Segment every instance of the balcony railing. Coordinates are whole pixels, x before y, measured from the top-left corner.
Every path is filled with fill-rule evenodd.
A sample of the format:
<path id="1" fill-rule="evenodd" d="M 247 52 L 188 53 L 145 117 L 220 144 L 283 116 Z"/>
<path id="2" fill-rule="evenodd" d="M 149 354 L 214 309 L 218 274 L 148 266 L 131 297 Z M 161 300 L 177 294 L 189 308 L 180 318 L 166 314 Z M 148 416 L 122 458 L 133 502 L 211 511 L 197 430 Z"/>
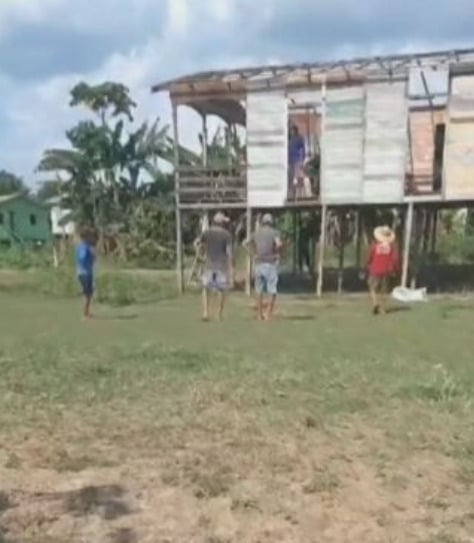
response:
<path id="1" fill-rule="evenodd" d="M 245 169 L 235 165 L 225 167 L 183 166 L 178 167 L 179 176 L 178 195 L 180 204 L 232 204 L 241 203 L 245 204 L 246 200 L 246 178 Z"/>

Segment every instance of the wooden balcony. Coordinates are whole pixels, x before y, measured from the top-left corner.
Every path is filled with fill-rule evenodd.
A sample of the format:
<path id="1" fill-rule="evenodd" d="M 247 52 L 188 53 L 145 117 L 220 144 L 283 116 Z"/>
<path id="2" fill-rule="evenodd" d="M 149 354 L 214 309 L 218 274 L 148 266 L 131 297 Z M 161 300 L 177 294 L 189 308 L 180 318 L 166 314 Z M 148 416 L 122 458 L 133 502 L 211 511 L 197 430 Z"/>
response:
<path id="1" fill-rule="evenodd" d="M 224 206 L 225 204 L 234 205 L 242 204 L 244 207 L 246 203 L 247 186 L 245 169 L 235 165 L 225 167 L 183 166 L 178 167 L 179 176 L 178 195 L 180 205 L 220 205 Z"/>

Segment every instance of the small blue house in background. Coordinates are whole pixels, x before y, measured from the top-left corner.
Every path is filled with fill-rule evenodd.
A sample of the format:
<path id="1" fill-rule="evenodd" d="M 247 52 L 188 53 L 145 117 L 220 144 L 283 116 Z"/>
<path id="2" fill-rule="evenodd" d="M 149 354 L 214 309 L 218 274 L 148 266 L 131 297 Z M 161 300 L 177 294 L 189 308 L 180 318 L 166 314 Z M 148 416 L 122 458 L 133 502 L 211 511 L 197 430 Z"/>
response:
<path id="1" fill-rule="evenodd" d="M 5 246 L 22 245 L 36 245 L 49 243 L 52 239 L 50 208 L 29 195 L 24 193 L 17 193 L 13 194 L 0 196 L 0 244 Z"/>

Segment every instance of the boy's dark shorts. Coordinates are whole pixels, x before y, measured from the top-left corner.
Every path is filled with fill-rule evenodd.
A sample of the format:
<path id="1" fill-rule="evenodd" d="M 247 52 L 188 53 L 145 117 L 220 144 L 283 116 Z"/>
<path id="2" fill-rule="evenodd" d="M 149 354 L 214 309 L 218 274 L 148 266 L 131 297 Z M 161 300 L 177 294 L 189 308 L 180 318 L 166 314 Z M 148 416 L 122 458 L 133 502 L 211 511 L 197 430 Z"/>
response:
<path id="1" fill-rule="evenodd" d="M 93 276 L 91 275 L 79 275 L 78 279 L 81 286 L 83 296 L 91 297 L 93 295 L 94 291 L 94 285 Z"/>

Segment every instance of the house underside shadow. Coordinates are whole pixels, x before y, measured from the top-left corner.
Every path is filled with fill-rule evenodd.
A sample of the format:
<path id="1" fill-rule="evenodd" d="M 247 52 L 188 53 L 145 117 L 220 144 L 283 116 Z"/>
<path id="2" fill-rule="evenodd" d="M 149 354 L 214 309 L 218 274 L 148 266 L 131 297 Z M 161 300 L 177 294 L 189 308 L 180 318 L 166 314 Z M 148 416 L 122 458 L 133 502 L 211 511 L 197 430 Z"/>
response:
<path id="1" fill-rule="evenodd" d="M 474 290 L 474 265 L 428 265 L 420 267 L 416 275 L 416 286 L 425 287 L 432 293 L 445 293 Z M 317 276 L 312 277 L 307 273 L 301 274 L 284 271 L 280 274 L 279 291 L 283 294 L 315 294 Z M 360 270 L 356 268 L 345 268 L 342 274 L 342 291 L 348 293 L 360 293 L 367 290 L 366 281 L 360 277 Z M 338 268 L 325 268 L 323 279 L 323 292 L 328 293 L 338 292 L 338 286 L 341 280 Z"/>

